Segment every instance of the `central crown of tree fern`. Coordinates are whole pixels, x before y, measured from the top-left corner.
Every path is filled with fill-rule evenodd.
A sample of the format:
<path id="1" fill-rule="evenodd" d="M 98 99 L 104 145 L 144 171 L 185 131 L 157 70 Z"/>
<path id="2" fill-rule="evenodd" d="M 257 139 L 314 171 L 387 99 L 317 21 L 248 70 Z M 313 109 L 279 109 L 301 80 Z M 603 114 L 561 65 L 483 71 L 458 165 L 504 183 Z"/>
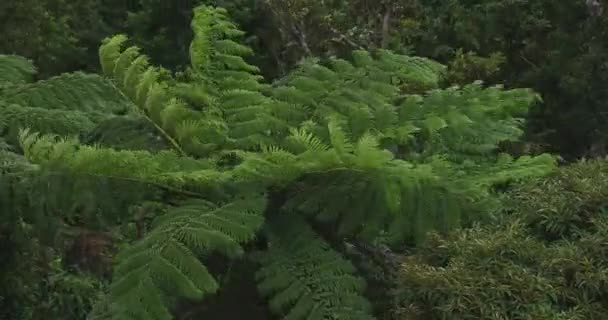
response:
<path id="1" fill-rule="evenodd" d="M 261 267 L 257 273 L 260 293 L 268 298 L 271 311 L 287 319 L 373 319 L 373 309 L 364 296 L 365 280 L 337 248 L 345 241 L 385 241 L 394 245 L 421 240 L 430 229 L 444 231 L 468 222 L 493 209 L 491 189 L 496 184 L 546 173 L 555 163 L 549 155 L 515 158 L 497 153 L 499 142 L 518 139 L 521 132 L 521 117 L 536 98 L 529 90 L 506 90 L 474 84 L 460 88 L 440 89 L 436 87 L 444 68 L 435 62 L 385 51 L 371 52 L 355 51 L 349 59 L 307 60 L 287 77 L 272 85 L 265 84 L 257 69 L 245 61 L 252 51 L 237 41 L 244 34 L 228 19 L 224 10 L 202 6 L 196 9 L 192 23 L 191 68 L 184 74 L 172 76 L 153 66 L 123 34 L 106 39 L 99 51 L 104 77 L 78 74 L 66 75 L 43 82 L 24 84 L 30 72 L 15 61 L 10 78 L 17 79 L 0 94 L 0 112 L 14 120 L 1 124 L 21 131 L 20 146 L 29 162 L 35 163 L 40 173 L 61 173 L 75 180 L 104 181 L 106 188 L 117 182 L 151 186 L 166 195 L 170 204 L 145 235 L 119 253 L 110 294 L 97 311 L 98 317 L 112 319 L 171 319 L 171 307 L 177 299 L 200 299 L 220 289 L 219 274 L 205 264 L 218 255 L 231 259 L 254 256 Z M 168 148 L 132 150 L 85 144 L 73 137 L 57 138 L 84 131 L 102 122 L 133 123 L 119 119 L 143 119 Z M 62 100 L 65 109 L 79 111 L 64 119 L 37 101 L 57 97 L 56 90 L 68 96 L 75 91 L 89 97 L 73 96 L 79 103 Z M 58 118 L 49 126 L 27 120 L 32 114 Z M 150 194 L 141 192 L 132 198 L 132 206 L 146 199 Z M 112 115 L 114 104 L 128 109 L 127 115 Z M 408 92 L 411 87 L 432 88 L 422 95 Z M 250 250 L 254 238 L 266 244 Z M 83 185 L 100 192 L 104 185 L 92 187 L 92 183 Z M 61 127 L 71 119 L 73 126 Z M 105 207 L 96 208 L 104 216 Z"/>

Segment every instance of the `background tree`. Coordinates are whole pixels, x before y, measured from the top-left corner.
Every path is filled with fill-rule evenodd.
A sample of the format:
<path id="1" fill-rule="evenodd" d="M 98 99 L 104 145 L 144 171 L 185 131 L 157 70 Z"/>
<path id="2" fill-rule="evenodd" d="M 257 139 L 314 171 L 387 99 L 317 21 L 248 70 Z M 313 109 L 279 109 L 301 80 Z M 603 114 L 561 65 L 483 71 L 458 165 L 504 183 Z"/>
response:
<path id="1" fill-rule="evenodd" d="M 104 19 L 116 20 L 117 16 L 107 17 L 102 16 L 106 4 L 101 0 L 79 0 L 73 1 L 57 0 L 25 1 L 3 1 L 0 5 L 0 27 L 3 35 L 0 41 L 0 52 L 19 54 L 33 60 L 39 68 L 39 77 L 45 78 L 58 73 L 79 70 L 94 70 L 98 66 L 95 57 L 95 44 L 108 34 L 113 32 Z"/>

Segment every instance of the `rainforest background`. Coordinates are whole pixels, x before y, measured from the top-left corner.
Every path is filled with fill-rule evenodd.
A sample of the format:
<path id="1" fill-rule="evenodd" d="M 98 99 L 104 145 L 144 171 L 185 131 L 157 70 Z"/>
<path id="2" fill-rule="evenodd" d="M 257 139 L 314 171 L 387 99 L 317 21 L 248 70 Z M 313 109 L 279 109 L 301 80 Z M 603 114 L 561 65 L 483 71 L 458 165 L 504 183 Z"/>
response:
<path id="1" fill-rule="evenodd" d="M 0 319 L 240 319 L 245 315 L 254 319 L 604 319 L 608 311 L 608 165 L 606 161 L 608 136 L 608 19 L 605 0 L 323 0 L 9 0 L 0 4 Z"/>

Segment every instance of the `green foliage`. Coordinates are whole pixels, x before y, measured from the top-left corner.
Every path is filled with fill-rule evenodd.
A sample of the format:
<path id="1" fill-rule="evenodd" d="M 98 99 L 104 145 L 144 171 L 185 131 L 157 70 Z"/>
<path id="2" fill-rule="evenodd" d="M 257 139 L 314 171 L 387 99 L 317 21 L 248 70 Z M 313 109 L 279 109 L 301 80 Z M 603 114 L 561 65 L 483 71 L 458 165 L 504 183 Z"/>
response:
<path id="1" fill-rule="evenodd" d="M 150 57 L 154 64 L 173 70 L 184 70 L 189 64 L 189 45 L 196 31 L 191 28 L 191 21 L 194 15 L 194 9 L 203 5 L 226 8 L 232 17 L 241 24 L 251 27 L 256 25 L 250 21 L 264 19 L 256 9 L 256 1 L 252 0 L 187 0 L 179 2 L 168 2 L 160 0 L 139 0 L 126 4 L 121 4 L 129 14 L 124 24 L 124 28 L 118 29 L 128 34 L 137 46 L 141 47 Z"/>
<path id="2" fill-rule="evenodd" d="M 82 112 L 96 127 L 81 134 L 82 138 L 61 136 L 60 127 L 20 128 L 19 145 L 36 178 L 27 182 L 39 200 L 42 217 L 54 216 L 69 221 L 97 222 L 95 227 L 112 228 L 139 221 L 132 214 L 149 201 L 163 201 L 167 208 L 118 252 L 110 293 L 93 312 L 99 319 L 169 319 L 180 300 L 198 300 L 215 294 L 229 268 L 213 267 L 254 253 L 260 258 L 259 289 L 270 300 L 271 310 L 287 319 L 313 318 L 374 319 L 363 280 L 341 252 L 343 241 L 385 241 L 395 246 L 422 241 L 430 230 L 446 231 L 487 217 L 499 208 L 493 188 L 516 180 L 547 174 L 556 162 L 548 155 L 515 158 L 498 152 L 499 142 L 517 140 L 522 132 L 522 117 L 537 97 L 529 90 L 474 85 L 437 89 L 446 67 L 427 59 L 400 55 L 387 50 L 354 51 L 350 59 L 305 60 L 299 68 L 271 86 L 263 83 L 257 68 L 245 62 L 252 50 L 238 42 L 243 33 L 229 20 L 224 9 L 201 6 L 194 9 L 191 65 L 183 74 L 169 75 L 165 70 L 152 66 L 136 46 L 126 46 L 128 39 L 124 34 L 105 39 L 98 52 L 104 77 L 68 73 L 42 82 L 10 87 L 0 95 L 8 104 L 19 103 L 24 107 L 68 110 Z M 153 128 L 164 145 L 144 145 L 149 134 L 127 146 L 119 139 L 108 139 L 105 130 L 130 136 L 139 130 L 121 128 L 139 121 L 147 131 Z M 86 92 L 87 96 L 71 93 L 75 90 Z"/>
<path id="3" fill-rule="evenodd" d="M 43 284 L 37 293 L 39 297 L 35 318 L 85 319 L 92 309 L 94 305 L 102 296 L 105 288 L 103 282 L 91 275 L 80 273 L 74 273 L 66 271 L 61 265 L 61 259 L 56 259 L 50 262 L 51 271 Z"/>
<path id="4" fill-rule="evenodd" d="M 413 1 L 385 0 L 378 1 L 358 0 L 313 1 L 309 0 L 264 0 L 264 14 L 272 18 L 267 22 L 271 25 L 265 29 L 278 30 L 274 32 L 256 30 L 273 54 L 274 62 L 284 69 L 297 64 L 302 58 L 311 56 L 324 57 L 332 56 L 345 57 L 352 49 L 392 49 L 406 54 L 401 36 L 405 31 L 399 20 L 416 13 L 417 3 Z"/>
<path id="5" fill-rule="evenodd" d="M 93 306 L 103 294 L 105 282 L 91 275 L 81 272 L 68 271 L 63 264 L 60 254 L 56 250 L 46 247 L 36 240 L 37 231 L 30 225 L 21 220 L 7 228 L 5 224 L 0 231 L 2 239 L 2 265 L 0 269 L 0 319 L 36 320 L 52 318 L 56 319 L 77 320 L 84 319 L 91 310 Z M 4 215 L 1 221 L 7 221 Z"/>
<path id="6" fill-rule="evenodd" d="M 258 287 L 262 295 L 270 297 L 269 301 L 270 309 L 275 313 L 283 315 L 285 319 L 374 319 L 370 315 L 371 305 L 361 294 L 365 285 L 364 279 L 355 276 L 356 270 L 351 263 L 340 256 L 322 239 L 317 236 L 314 231 L 300 227 L 306 223 L 295 215 L 286 215 L 274 221 L 270 227 L 269 249 L 258 259 L 262 266 L 260 270 L 256 273 L 259 283 Z"/>
<path id="7" fill-rule="evenodd" d="M 500 53 L 494 53 L 487 57 L 482 57 L 470 51 L 465 54 L 461 48 L 456 53 L 449 65 L 449 74 L 447 78 L 449 83 L 465 84 L 474 81 L 485 79 L 492 79 L 501 69 L 505 62 L 505 57 Z"/>
<path id="8" fill-rule="evenodd" d="M 94 123 L 89 118 L 87 114 L 79 111 L 69 112 L 59 109 L 48 109 L 32 107 L 23 107 L 16 104 L 2 105 L 0 107 L 0 112 L 3 117 L 0 123 L 0 129 L 5 135 L 7 140 L 14 145 L 18 145 L 18 133 L 21 128 L 34 128 L 41 133 L 56 133 L 62 135 L 72 135 L 86 132 L 94 127 Z"/>
<path id="9" fill-rule="evenodd" d="M 5 83 L 0 87 L 0 113 L 2 117 L 0 121 L 0 133 L 12 146 L 19 146 L 18 137 L 20 129 L 31 129 L 37 132 L 42 133 L 65 135 L 78 135 L 92 130 L 97 123 L 114 115 L 127 113 L 131 103 L 115 90 L 111 83 L 97 75 L 84 74 L 80 72 L 64 74 L 41 81 L 31 82 L 35 69 L 29 61 L 16 57 L 5 56 L 0 61 L 3 68 L 7 70 Z"/>
<path id="10" fill-rule="evenodd" d="M 153 231 L 142 241 L 124 251 L 117 257 L 121 263 L 115 268 L 110 298 L 110 311 L 113 317 L 121 316 L 127 319 L 171 319 L 171 315 L 163 306 L 164 295 L 168 293 L 172 296 L 199 299 L 218 290 L 218 284 L 206 267 L 197 259 L 200 254 L 208 255 L 215 250 L 231 258 L 236 258 L 244 252 L 239 245 L 252 239 L 262 220 L 261 214 L 253 212 L 256 208 L 254 202 L 247 199 L 219 207 L 210 202 L 201 200 L 191 200 L 172 209 L 160 219 L 156 220 Z M 264 205 L 260 205 L 257 209 L 261 209 Z M 158 289 L 167 290 L 163 292 Z"/>
<path id="11" fill-rule="evenodd" d="M 127 111 L 129 104 L 121 95 L 116 93 L 112 86 L 105 80 L 97 75 L 93 75 L 77 72 L 73 73 L 63 74 L 49 79 L 26 84 L 9 87 L 2 90 L 1 96 L 4 101 L 31 107 L 38 107 L 48 109 L 78 110 L 92 114 L 97 114 L 101 117 L 112 113 L 123 114 Z"/>
<path id="12" fill-rule="evenodd" d="M 608 92 L 601 84 L 606 81 L 606 51 L 604 46 L 607 22 L 605 14 L 594 14 L 585 1 L 543 1 L 418 0 L 406 1 L 386 0 L 380 1 L 358 0 L 341 1 L 267 0 L 263 7 L 272 18 L 267 21 L 276 32 L 255 30 L 272 53 L 276 64 L 285 69 L 297 64 L 303 57 L 315 56 L 326 57 L 331 56 L 346 57 L 352 49 L 390 49 L 402 53 L 410 52 L 442 62 L 450 67 L 448 84 L 465 84 L 479 79 L 491 84 L 503 83 L 509 87 L 531 87 L 542 95 L 544 102 L 538 105 L 529 116 L 528 139 L 548 145 L 550 149 L 568 157 L 593 156 L 606 154 L 606 118 L 602 110 Z"/>
<path id="13" fill-rule="evenodd" d="M 32 63 L 28 60 L 20 56 L 12 55 L 0 55 L 0 65 L 2 69 L 0 69 L 0 74 L 2 74 L 0 81 L 0 88 L 9 85 L 13 84 L 28 83 L 33 81 L 33 77 L 36 71 Z"/>
<path id="14" fill-rule="evenodd" d="M 473 318 L 480 319 L 598 319 L 608 312 L 605 297 L 608 292 L 606 285 L 607 253 L 603 245 L 608 238 L 608 222 L 605 209 L 608 202 L 605 178 L 607 168 L 605 159 L 579 163 L 562 169 L 551 177 L 524 186 L 514 191 L 508 200 L 514 212 L 506 216 L 500 224 L 453 232 L 449 237 L 435 236 L 413 256 L 404 260 L 401 272 L 399 299 L 399 319 L 426 319 L 430 318 L 451 319 Z"/>
<path id="15" fill-rule="evenodd" d="M 578 241 L 585 233 L 598 231 L 594 225 L 602 218 L 604 207 L 608 200 L 608 186 L 605 181 L 606 174 L 608 173 L 607 162 L 602 160 L 588 160 L 574 164 L 560 171 L 559 175 L 536 184 L 532 184 L 521 188 L 511 197 L 509 206 L 518 212 L 519 216 L 537 237 L 547 241 L 566 239 L 570 241 Z"/>
<path id="16" fill-rule="evenodd" d="M 603 45 L 608 25 L 605 14 L 594 16 L 585 1 L 475 1 L 453 0 L 447 1 L 419 0 L 418 14 L 414 18 L 418 23 L 410 44 L 416 47 L 416 53 L 446 62 L 457 59 L 459 50 L 476 52 L 479 56 L 488 57 L 494 54 L 500 54 L 505 58 L 502 69 L 481 80 L 505 83 L 510 86 L 521 87 L 531 87 L 543 96 L 544 103 L 538 106 L 530 116 L 530 132 L 536 140 L 550 144 L 551 149 L 569 157 L 578 157 L 592 152 L 595 156 L 604 152 L 606 119 L 601 111 L 608 92 L 601 84 L 606 80 L 606 68 L 603 64 L 607 53 Z"/>
<path id="17" fill-rule="evenodd" d="M 108 21 L 117 20 L 118 16 L 108 17 L 103 17 L 103 8 L 110 0 L 79 0 L 75 1 L 55 0 L 25 0 L 21 1 L 4 1 L 0 6 L 0 20 L 2 24 L 3 35 L 0 41 L 0 52 L 11 54 L 18 54 L 34 61 L 40 70 L 41 77 L 45 78 L 63 72 L 69 72 L 81 69 L 91 70 L 95 68 L 96 62 L 93 53 L 99 42 L 108 33 L 112 33 L 103 18 L 109 18 Z"/>

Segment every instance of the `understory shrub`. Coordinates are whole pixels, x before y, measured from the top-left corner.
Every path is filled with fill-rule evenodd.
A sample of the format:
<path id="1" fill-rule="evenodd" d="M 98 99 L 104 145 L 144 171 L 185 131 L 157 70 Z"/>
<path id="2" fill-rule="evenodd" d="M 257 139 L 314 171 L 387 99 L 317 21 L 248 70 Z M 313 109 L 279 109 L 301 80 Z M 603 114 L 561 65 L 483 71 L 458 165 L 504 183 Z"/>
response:
<path id="1" fill-rule="evenodd" d="M 508 211 L 499 224 L 456 231 L 445 237 L 434 235 L 416 254 L 406 258 L 401 267 L 398 297 L 398 319 L 507 319 L 511 320 L 542 319 L 604 319 L 608 313 L 608 215 L 605 210 L 608 203 L 608 160 L 594 160 L 582 162 L 563 168 L 549 178 L 525 185 L 514 191 L 506 201 Z"/>

